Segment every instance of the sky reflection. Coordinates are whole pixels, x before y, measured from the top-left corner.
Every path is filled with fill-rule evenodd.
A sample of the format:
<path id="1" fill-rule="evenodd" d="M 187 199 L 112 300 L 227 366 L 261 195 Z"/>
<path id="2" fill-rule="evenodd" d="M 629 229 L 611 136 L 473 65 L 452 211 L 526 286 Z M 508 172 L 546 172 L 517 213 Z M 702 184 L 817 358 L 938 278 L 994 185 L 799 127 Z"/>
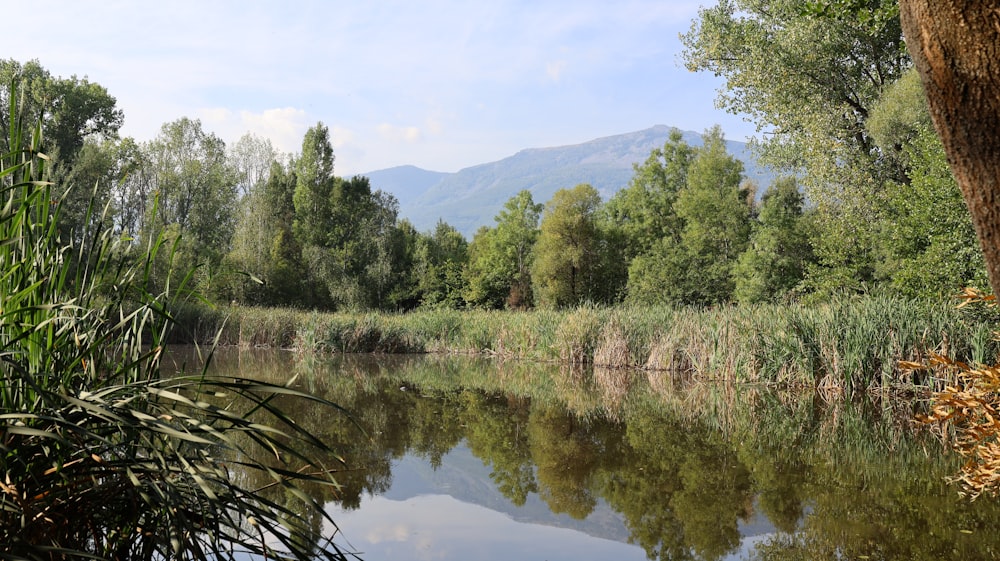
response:
<path id="1" fill-rule="evenodd" d="M 357 510 L 344 509 L 333 502 L 328 510 L 342 532 L 338 542 L 368 561 L 388 559 L 424 561 L 475 560 L 529 560 L 550 561 L 592 559 L 630 561 L 647 559 L 645 550 L 624 540 L 628 533 L 623 519 L 605 504 L 600 504 L 586 520 L 575 520 L 564 514 L 553 514 L 536 495 L 521 508 L 503 499 L 489 482 L 489 470 L 462 444 L 443 457 L 441 465 L 434 470 L 428 461 L 409 454 L 393 464 L 393 486 L 383 495 L 366 495 Z M 744 539 L 739 551 L 730 554 L 723 559 L 745 559 L 753 544 L 767 535 L 755 535 Z M 621 541 L 601 536 L 620 536 Z M 755 530 L 760 530 L 758 519 Z"/>

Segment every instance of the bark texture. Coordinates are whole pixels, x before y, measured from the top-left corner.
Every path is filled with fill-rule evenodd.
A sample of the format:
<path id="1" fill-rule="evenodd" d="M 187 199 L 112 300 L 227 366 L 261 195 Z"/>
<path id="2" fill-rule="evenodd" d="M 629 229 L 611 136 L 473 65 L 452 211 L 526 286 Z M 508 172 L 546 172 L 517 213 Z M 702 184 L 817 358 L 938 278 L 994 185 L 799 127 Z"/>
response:
<path id="1" fill-rule="evenodd" d="M 970 212 L 984 255 L 990 281 L 994 294 L 1000 295 L 1000 0 L 900 0 L 901 21 L 908 48 L 923 82 L 934 124 L 942 141 L 952 169 Z"/>

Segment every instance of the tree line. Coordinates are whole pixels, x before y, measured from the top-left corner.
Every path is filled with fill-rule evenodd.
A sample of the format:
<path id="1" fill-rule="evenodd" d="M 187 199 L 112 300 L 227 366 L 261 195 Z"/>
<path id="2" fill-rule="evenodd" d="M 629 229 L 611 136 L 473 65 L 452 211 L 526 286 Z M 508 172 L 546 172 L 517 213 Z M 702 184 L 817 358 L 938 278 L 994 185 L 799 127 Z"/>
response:
<path id="1" fill-rule="evenodd" d="M 248 135 L 229 146 L 192 118 L 165 123 L 157 137 L 145 143 L 117 136 L 123 117 L 107 90 L 85 79 L 53 77 L 35 61 L 0 63 L 2 84 L 18 81 L 43 123 L 67 239 L 82 235 L 88 202 L 95 200 L 120 234 L 134 238 L 137 248 L 152 236 L 164 234 L 174 245 L 153 267 L 160 283 L 191 269 L 198 292 L 217 302 L 334 310 L 407 310 L 423 307 L 530 308 L 620 303 L 690 305 L 820 300 L 836 292 L 892 291 L 911 296 L 936 296 L 966 285 L 987 286 L 985 268 L 972 224 L 932 124 L 920 81 L 906 52 L 894 1 L 880 1 L 859 23 L 854 8 L 831 2 L 820 8 L 788 0 L 724 0 L 702 10 L 684 39 L 684 60 L 691 69 L 712 72 L 726 79 L 719 103 L 754 119 L 763 134 L 754 143 L 762 161 L 783 174 L 769 186 L 759 186 L 744 178 L 742 164 L 727 151 L 719 127 L 707 129 L 701 146 L 688 145 L 677 131 L 635 168 L 631 182 L 605 201 L 590 185 L 568 186 L 541 204 L 526 190 L 509 199 L 493 221 L 468 240 L 445 221 L 424 233 L 399 216 L 398 201 L 362 177 L 336 177 L 328 128 L 321 123 L 307 130 L 299 154 L 280 154 L 267 140 Z"/>

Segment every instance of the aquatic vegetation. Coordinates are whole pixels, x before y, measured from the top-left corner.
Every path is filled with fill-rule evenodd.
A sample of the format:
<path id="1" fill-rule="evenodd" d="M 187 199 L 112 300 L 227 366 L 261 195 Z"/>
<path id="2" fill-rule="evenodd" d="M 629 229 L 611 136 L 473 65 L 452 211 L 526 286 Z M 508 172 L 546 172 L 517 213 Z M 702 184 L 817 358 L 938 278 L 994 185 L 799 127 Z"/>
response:
<path id="1" fill-rule="evenodd" d="M 348 556 L 330 539 L 334 525 L 320 503 L 300 490 L 304 484 L 335 487 L 334 473 L 342 465 L 325 460 L 330 448 L 301 427 L 275 400 L 276 396 L 304 400 L 336 412 L 335 404 L 285 386 L 232 377 L 221 379 L 198 373 L 174 376 L 160 372 L 176 303 L 186 296 L 191 275 L 164 278 L 165 290 L 153 290 L 152 270 L 172 260 L 178 247 L 157 236 L 143 244 L 118 231 L 92 203 L 76 245 L 69 243 L 70 233 L 61 231 L 60 206 L 46 180 L 47 157 L 40 151 L 40 125 L 30 131 L 21 121 L 17 95 L 11 95 L 10 152 L 0 155 L 0 414 L 0 538 L 2 559 L 234 559 L 249 553 L 273 559 L 343 559 Z M 283 501 L 271 500 L 237 474 L 256 473 L 258 481 L 285 494 Z"/>
<path id="2" fill-rule="evenodd" d="M 399 314 L 383 313 L 360 315 L 345 313 L 327 314 L 295 310 L 237 307 L 200 313 L 193 307 L 178 319 L 187 334 L 220 332 L 219 341 L 222 345 L 294 347 L 303 352 L 417 352 L 479 354 L 503 359 L 564 362 L 568 364 L 613 366 L 644 370 L 651 383 L 681 373 L 702 379 L 727 380 L 791 387 L 816 388 L 831 395 L 941 387 L 942 381 L 899 368 L 899 361 L 918 361 L 937 353 L 972 362 L 988 362 L 997 355 L 998 343 L 990 337 L 993 320 L 956 310 L 948 303 L 878 295 L 834 298 L 823 304 L 768 304 L 706 308 L 635 307 L 627 306 L 606 308 L 587 306 L 575 309 L 530 311 L 436 310 Z"/>

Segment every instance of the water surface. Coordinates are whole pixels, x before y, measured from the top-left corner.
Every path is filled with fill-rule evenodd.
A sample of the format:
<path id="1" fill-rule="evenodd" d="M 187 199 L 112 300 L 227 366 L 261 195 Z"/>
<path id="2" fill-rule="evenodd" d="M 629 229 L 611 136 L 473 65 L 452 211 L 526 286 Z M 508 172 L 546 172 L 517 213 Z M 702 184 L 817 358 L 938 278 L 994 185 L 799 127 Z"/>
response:
<path id="1" fill-rule="evenodd" d="M 590 374 L 568 373 L 558 367 L 461 358 L 340 356 L 318 361 L 282 352 L 226 351 L 214 357 L 215 373 L 249 376 L 281 383 L 290 380 L 345 407 L 358 426 L 328 408 L 293 406 L 300 421 L 342 453 L 346 466 L 338 477 L 342 490 L 310 489 L 327 505 L 347 544 L 367 559 L 665 559 L 885 559 L 992 559 L 1000 555 L 999 508 L 988 498 L 969 504 L 944 480 L 958 465 L 936 440 L 911 428 L 908 404 L 892 400 L 846 403 L 813 395 L 772 394 L 757 388 L 680 384 L 654 392 L 637 382 L 623 399 L 589 384 Z"/>

